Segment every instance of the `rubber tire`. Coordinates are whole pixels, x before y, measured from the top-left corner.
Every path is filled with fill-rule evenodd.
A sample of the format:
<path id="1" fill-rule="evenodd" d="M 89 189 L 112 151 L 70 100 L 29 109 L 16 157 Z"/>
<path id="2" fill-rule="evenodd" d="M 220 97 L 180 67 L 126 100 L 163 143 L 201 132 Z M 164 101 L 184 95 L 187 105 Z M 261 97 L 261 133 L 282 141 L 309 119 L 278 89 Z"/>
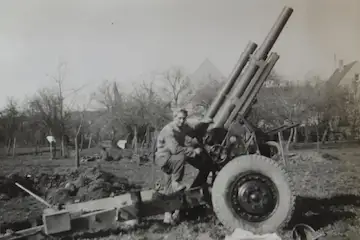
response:
<path id="1" fill-rule="evenodd" d="M 272 159 L 259 155 L 245 155 L 233 159 L 221 169 L 216 178 L 211 191 L 212 193 L 212 199 L 213 209 L 218 219 L 228 230 L 233 231 L 238 228 L 258 234 L 274 233 L 285 225 L 290 219 L 294 210 L 295 200 L 292 181 L 287 173 L 281 165 Z M 279 202 L 272 216 L 262 222 L 252 223 L 240 218 L 231 208 L 227 202 L 226 196 L 229 188 L 232 182 L 240 173 L 250 171 L 248 170 L 258 172 L 270 178 L 277 188 L 279 194 L 278 198 Z"/>

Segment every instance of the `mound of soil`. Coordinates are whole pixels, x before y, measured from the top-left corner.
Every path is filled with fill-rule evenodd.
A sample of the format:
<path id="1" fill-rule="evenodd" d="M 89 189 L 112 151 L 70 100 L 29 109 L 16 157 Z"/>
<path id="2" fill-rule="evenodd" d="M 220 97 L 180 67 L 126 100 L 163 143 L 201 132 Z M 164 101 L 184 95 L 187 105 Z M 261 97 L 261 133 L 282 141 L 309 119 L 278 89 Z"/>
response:
<path id="1" fill-rule="evenodd" d="M 112 146 L 108 147 L 101 147 L 100 150 L 101 160 L 106 161 L 119 161 L 123 159 L 131 159 L 133 153 L 131 150 L 127 149 L 120 149 L 119 147 L 115 146 Z"/>
<path id="2" fill-rule="evenodd" d="M 21 185 L 34 193 L 39 194 L 38 190 L 35 186 L 34 181 L 29 177 L 31 176 L 25 176 L 23 177 L 16 173 L 17 174 L 12 174 L 5 177 L 4 176 L 0 176 L 0 200 L 8 200 L 15 197 L 21 196 L 25 196 L 26 194 L 23 190 L 18 187 L 15 183 L 17 183 Z"/>
<path id="3" fill-rule="evenodd" d="M 136 186 L 130 184 L 128 180 L 125 178 L 118 177 L 110 173 L 101 170 L 97 167 L 93 167 L 95 168 L 88 169 L 82 172 L 76 171 L 73 175 L 69 180 L 65 182 L 61 188 L 51 189 L 46 196 L 47 201 L 52 204 L 66 203 L 76 201 L 85 201 L 103 198 L 124 193 L 132 189 L 136 188 Z"/>
<path id="4" fill-rule="evenodd" d="M 21 189 L 14 184 L 17 182 L 32 192 L 43 197 L 51 204 L 63 204 L 76 201 L 87 201 L 111 196 L 121 194 L 137 187 L 133 185 L 125 178 L 118 177 L 110 173 L 103 171 L 98 167 L 94 167 L 92 168 L 79 169 L 63 174 L 53 174 L 51 175 L 43 173 L 34 175 L 20 176 L 17 174 L 5 177 L 0 177 L 0 200 L 8 200 L 15 197 L 28 195 Z"/>
<path id="5" fill-rule="evenodd" d="M 327 160 L 331 160 L 329 161 L 334 160 L 339 160 L 339 157 L 333 155 L 328 153 L 324 153 L 323 155 L 322 153 L 322 157 Z"/>

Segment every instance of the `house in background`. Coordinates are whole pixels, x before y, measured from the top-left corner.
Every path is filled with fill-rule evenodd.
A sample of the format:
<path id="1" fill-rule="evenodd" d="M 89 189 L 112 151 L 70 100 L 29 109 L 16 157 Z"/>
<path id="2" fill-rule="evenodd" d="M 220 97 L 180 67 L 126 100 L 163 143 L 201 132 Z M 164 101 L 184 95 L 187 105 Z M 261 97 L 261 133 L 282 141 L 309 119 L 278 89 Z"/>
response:
<path id="1" fill-rule="evenodd" d="M 338 61 L 338 67 L 326 82 L 327 85 L 335 88 L 338 86 L 353 88 L 353 84 L 358 80 L 355 79 L 359 78 L 360 68 L 360 64 L 358 61 L 354 61 L 344 65 L 343 60 Z"/>
<path id="2" fill-rule="evenodd" d="M 217 85 L 214 83 L 225 81 L 223 80 L 227 79 L 225 77 L 217 67 L 216 67 L 207 57 L 193 73 L 188 75 L 187 77 L 191 83 L 192 89 L 204 89 L 204 87 Z M 194 105 L 193 100 L 197 96 L 193 94 L 192 98 L 182 107 L 184 107 L 188 110 L 190 115 L 198 116 L 204 114 L 205 110 L 206 109 L 202 107 L 197 105 Z"/>
<path id="3" fill-rule="evenodd" d="M 358 61 L 354 61 L 347 65 L 349 68 L 348 72 L 345 75 L 340 81 L 339 85 L 341 86 L 348 87 L 355 90 L 355 88 L 358 89 L 359 85 L 360 66 L 360 62 Z M 344 67 L 343 62 L 344 61 L 340 61 L 339 63 L 339 67 L 342 68 Z"/>
<path id="4" fill-rule="evenodd" d="M 225 77 L 217 67 L 207 58 L 206 58 L 198 68 L 192 74 L 188 75 L 188 77 L 193 85 L 196 87 L 202 86 L 210 83 L 215 80 L 216 81 L 222 81 L 226 78 Z"/>

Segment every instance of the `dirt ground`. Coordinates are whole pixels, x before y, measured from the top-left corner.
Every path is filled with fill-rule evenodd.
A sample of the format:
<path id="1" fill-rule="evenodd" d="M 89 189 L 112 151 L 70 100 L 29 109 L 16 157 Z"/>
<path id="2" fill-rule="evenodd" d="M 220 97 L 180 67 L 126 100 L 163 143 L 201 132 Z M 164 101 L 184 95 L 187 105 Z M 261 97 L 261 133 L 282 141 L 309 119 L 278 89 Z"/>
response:
<path id="1" fill-rule="evenodd" d="M 360 234 L 360 148 L 342 148 L 335 149 L 323 149 L 318 153 L 312 150 L 298 150 L 294 151 L 297 155 L 289 159 L 288 170 L 293 177 L 298 197 L 294 216 L 288 227 L 280 233 L 285 239 L 289 239 L 290 230 L 296 223 L 307 223 L 316 230 L 322 230 L 331 236 L 340 236 L 344 239 L 350 239 L 349 235 Z M 129 188 L 140 185 L 144 188 L 152 188 L 161 175 L 160 170 L 155 168 L 150 164 L 144 164 L 140 165 L 127 159 L 114 162 L 92 162 L 84 163 L 80 172 L 72 169 L 75 160 L 67 159 L 50 160 L 45 154 L 41 156 L 20 156 L 14 159 L 0 159 L 0 183 L 6 184 L 6 179 L 12 179 L 19 182 L 26 176 L 33 181 L 36 176 L 58 176 L 46 181 L 47 185 L 42 187 L 47 189 L 63 187 L 68 182 L 74 182 L 81 177 L 93 175 L 98 179 L 100 170 L 107 173 L 102 179 L 112 179 L 112 185 L 117 185 L 113 182 L 124 184 L 121 191 L 126 191 L 125 185 Z M 205 209 L 197 209 L 197 213 L 193 216 L 174 227 L 163 226 L 160 219 L 154 218 L 143 223 L 135 229 L 114 229 L 94 235 L 81 234 L 76 237 L 88 239 L 196 239 L 206 233 L 213 239 L 223 239 L 227 233 L 214 216 Z M 11 196 L 4 189 L 0 199 L 0 215 L 1 233 L 9 227 L 14 230 L 30 226 L 31 221 L 35 221 L 39 217 L 44 206 L 29 196 L 19 191 Z M 99 196 L 94 197 L 104 196 L 115 191 L 110 186 L 100 185 L 102 189 L 109 189 L 106 192 L 102 191 Z M 193 174 L 190 169 L 186 174 Z M 72 198 L 80 197 L 79 193 Z M 81 172 L 86 172 L 83 176 Z"/>

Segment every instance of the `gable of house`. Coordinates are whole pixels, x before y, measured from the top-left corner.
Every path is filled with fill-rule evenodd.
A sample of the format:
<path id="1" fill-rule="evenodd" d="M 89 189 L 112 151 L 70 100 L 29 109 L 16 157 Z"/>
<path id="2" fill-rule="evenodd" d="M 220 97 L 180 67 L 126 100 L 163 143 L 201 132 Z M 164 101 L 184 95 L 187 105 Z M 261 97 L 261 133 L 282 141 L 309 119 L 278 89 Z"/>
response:
<path id="1" fill-rule="evenodd" d="M 360 69 L 360 62 L 356 61 L 353 62 L 349 64 L 351 68 L 349 70 L 342 79 L 339 84 L 340 86 L 344 86 L 352 88 L 353 86 L 354 81 L 359 81 Z"/>
<path id="2" fill-rule="evenodd" d="M 224 75 L 221 72 L 209 59 L 205 59 L 197 69 L 193 73 L 188 76 L 191 81 L 192 84 L 196 86 L 200 86 L 205 84 L 209 84 L 212 81 L 221 81 L 225 79 Z"/>

